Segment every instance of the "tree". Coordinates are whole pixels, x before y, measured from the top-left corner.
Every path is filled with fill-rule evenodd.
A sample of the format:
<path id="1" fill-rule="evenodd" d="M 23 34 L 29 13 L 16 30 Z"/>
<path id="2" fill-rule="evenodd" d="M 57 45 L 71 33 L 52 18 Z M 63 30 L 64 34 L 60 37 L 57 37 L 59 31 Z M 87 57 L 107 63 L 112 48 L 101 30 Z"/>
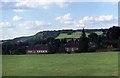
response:
<path id="1" fill-rule="evenodd" d="M 83 27 L 82 33 L 82 37 L 86 37 L 86 34 L 84 29 Z"/>
<path id="2" fill-rule="evenodd" d="M 88 36 L 89 42 L 89 51 L 95 51 L 98 47 L 100 43 L 99 41 L 99 37 L 96 33 L 92 33 Z"/>
<path id="3" fill-rule="evenodd" d="M 106 35 L 108 39 L 112 40 L 116 40 L 119 39 L 120 35 L 120 27 L 116 27 L 114 26 L 110 28 L 109 29 Z"/>
<path id="4" fill-rule="evenodd" d="M 82 36 L 80 37 L 79 44 L 79 50 L 80 52 L 84 52 L 88 51 L 88 38 L 86 36 L 84 28 L 83 28 L 82 32 Z"/>
<path id="5" fill-rule="evenodd" d="M 61 43 L 59 39 L 49 38 L 47 41 L 49 45 L 49 49 L 50 53 L 57 53 Z M 64 42 L 65 42 L 65 41 L 64 40 Z"/>
<path id="6" fill-rule="evenodd" d="M 117 41 L 117 48 L 120 49 L 120 36 L 119 39 Z"/>
<path id="7" fill-rule="evenodd" d="M 23 46 L 19 47 L 11 52 L 14 52 L 11 54 L 26 54 L 26 51 L 27 47 L 26 46 Z"/>
<path id="8" fill-rule="evenodd" d="M 59 52 L 57 53 L 65 53 L 66 52 L 65 49 L 65 45 L 63 44 L 61 44 L 57 51 Z"/>
<path id="9" fill-rule="evenodd" d="M 101 34 L 101 39 L 102 47 L 105 48 L 106 48 L 112 45 L 114 47 L 112 48 L 117 48 L 118 44 L 117 46 L 117 42 L 120 36 L 120 27 L 114 26 L 106 30 L 104 30 L 102 36 Z"/>
<path id="10" fill-rule="evenodd" d="M 95 33 L 91 33 L 88 37 L 90 42 L 93 42 L 98 43 L 99 39 L 97 34 Z"/>
<path id="11" fill-rule="evenodd" d="M 10 51 L 10 50 L 12 47 L 12 45 L 8 43 L 3 43 L 2 48 L 2 54 L 11 54 Z"/>
<path id="12" fill-rule="evenodd" d="M 55 40 L 53 37 L 49 37 L 47 40 L 47 42 L 51 42 Z"/>

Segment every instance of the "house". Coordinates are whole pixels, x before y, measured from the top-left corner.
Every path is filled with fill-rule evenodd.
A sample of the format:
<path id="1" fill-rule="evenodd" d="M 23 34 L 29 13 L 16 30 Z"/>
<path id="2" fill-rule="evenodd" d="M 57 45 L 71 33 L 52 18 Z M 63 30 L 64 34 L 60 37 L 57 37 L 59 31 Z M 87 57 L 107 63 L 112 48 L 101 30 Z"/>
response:
<path id="1" fill-rule="evenodd" d="M 79 43 L 77 42 L 70 42 L 66 44 L 65 45 L 65 51 L 68 52 L 74 52 L 79 50 Z"/>
<path id="2" fill-rule="evenodd" d="M 89 46 L 88 51 L 90 51 L 94 52 L 98 47 L 97 43 L 93 42 L 89 42 L 88 45 Z"/>
<path id="3" fill-rule="evenodd" d="M 32 46 L 27 48 L 26 53 L 27 54 L 45 54 L 49 53 L 49 48 L 47 44 L 40 44 L 38 45 Z"/>

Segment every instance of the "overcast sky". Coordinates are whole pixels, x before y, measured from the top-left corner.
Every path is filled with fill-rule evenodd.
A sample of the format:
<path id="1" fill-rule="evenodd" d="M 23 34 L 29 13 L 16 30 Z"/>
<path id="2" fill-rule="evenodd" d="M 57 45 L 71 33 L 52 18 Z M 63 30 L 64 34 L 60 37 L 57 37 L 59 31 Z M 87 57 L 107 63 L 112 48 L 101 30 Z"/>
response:
<path id="1" fill-rule="evenodd" d="M 0 27 L 2 27 L 2 29 L 0 28 L 1 29 L 0 32 L 2 32 L 2 39 L 9 39 L 22 36 L 29 36 L 34 34 L 40 31 L 48 30 L 52 30 L 69 29 L 79 29 L 83 28 L 83 27 L 88 29 L 101 28 L 108 28 L 114 25 L 116 25 L 118 24 L 117 19 L 118 21 L 118 7 L 117 2 L 67 2 L 49 2 L 45 0 L 41 2 L 31 2 L 28 0 L 27 0 L 23 2 L 4 2 L 0 3 L 0 13 L 2 12 L 2 15 L 0 14 Z"/>

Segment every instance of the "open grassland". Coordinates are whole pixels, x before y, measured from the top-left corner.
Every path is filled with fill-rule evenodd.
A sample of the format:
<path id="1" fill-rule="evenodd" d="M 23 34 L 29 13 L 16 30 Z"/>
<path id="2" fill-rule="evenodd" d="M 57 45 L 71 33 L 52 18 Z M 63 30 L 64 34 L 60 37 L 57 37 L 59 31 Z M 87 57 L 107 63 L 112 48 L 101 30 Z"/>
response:
<path id="1" fill-rule="evenodd" d="M 71 38 L 80 38 L 80 37 L 82 34 L 82 32 L 72 32 L 74 33 L 70 34 L 65 33 L 61 34 L 57 37 L 55 38 L 58 39 Z M 94 33 L 98 34 L 96 35 L 101 35 L 103 33 L 99 31 L 98 31 Z M 86 33 L 87 38 L 88 36 L 89 34 L 90 36 L 90 33 Z"/>
<path id="2" fill-rule="evenodd" d="M 2 55 L 0 55 L 0 77 L 2 77 Z"/>
<path id="3" fill-rule="evenodd" d="M 3 76 L 117 76 L 118 74 L 118 52 L 102 52 L 98 53 L 88 53 L 70 54 L 51 54 L 33 55 L 3 55 L 3 73 L 2 71 Z"/>

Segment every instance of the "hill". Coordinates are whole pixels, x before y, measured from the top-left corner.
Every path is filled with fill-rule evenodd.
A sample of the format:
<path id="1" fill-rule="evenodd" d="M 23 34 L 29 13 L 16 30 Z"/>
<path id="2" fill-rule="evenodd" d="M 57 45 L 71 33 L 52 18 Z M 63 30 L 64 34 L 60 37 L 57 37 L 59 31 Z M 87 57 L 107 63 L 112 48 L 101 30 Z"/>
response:
<path id="1" fill-rule="evenodd" d="M 31 44 L 36 42 L 39 41 L 45 40 L 52 37 L 53 38 L 57 39 L 70 38 L 80 38 L 81 34 L 81 31 L 83 30 L 60 30 L 56 31 L 46 31 L 38 32 L 37 34 L 30 36 L 24 37 L 20 37 L 9 40 L 2 40 L 3 43 L 7 43 L 16 44 L 20 42 L 26 42 Z M 103 30 L 106 30 L 104 29 L 87 29 L 85 30 L 86 32 L 87 37 L 90 33 L 94 32 L 98 34 L 99 35 L 101 35 Z"/>

